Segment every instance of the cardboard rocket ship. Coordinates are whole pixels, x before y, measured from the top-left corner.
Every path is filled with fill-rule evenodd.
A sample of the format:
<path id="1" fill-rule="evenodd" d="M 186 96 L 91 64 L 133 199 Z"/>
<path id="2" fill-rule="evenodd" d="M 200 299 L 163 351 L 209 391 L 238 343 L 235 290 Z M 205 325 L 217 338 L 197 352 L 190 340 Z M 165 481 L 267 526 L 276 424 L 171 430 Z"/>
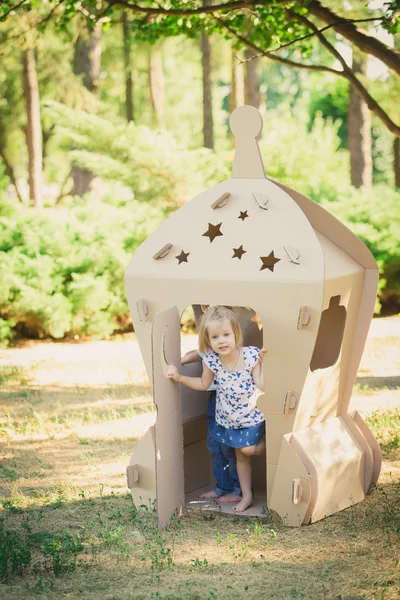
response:
<path id="1" fill-rule="evenodd" d="M 129 487 L 136 505 L 155 503 L 160 523 L 165 524 L 205 487 L 214 485 L 206 441 L 207 392 L 194 392 L 169 380 L 166 375 L 170 363 L 180 366 L 180 316 L 188 305 L 217 304 L 251 308 L 263 325 L 261 332 L 242 310 L 245 345 L 264 346 L 268 351 L 263 361 L 266 392 L 257 401 L 266 421 L 266 456 L 256 460 L 253 483 L 260 507 L 255 503 L 252 514 L 260 513 L 263 506 L 278 513 L 287 525 L 295 526 L 316 521 L 362 500 L 377 482 L 381 463 L 379 445 L 357 411 L 349 412 L 350 398 L 374 309 L 378 279 L 378 267 L 368 248 L 341 223 L 316 203 L 284 185 L 266 178 L 257 140 L 262 127 L 262 117 L 254 107 L 242 106 L 231 114 L 230 125 L 237 142 L 232 177 L 195 197 L 169 217 L 136 251 L 126 271 L 126 288 L 131 315 L 152 388 L 157 414 L 155 424 L 138 444 L 127 469 Z M 197 374 L 200 364 L 187 367 L 186 374 Z"/>

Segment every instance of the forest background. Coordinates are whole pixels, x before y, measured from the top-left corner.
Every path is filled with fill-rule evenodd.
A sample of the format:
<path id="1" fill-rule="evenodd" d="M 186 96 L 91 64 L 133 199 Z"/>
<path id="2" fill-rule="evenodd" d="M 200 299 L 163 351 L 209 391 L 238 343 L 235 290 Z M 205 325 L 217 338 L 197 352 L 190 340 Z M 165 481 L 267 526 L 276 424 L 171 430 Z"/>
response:
<path id="1" fill-rule="evenodd" d="M 340 0 L 297 2 L 275 1 L 212 3 L 180 2 L 136 5 L 130 2 L 5 0 L 0 4 L 0 229 L 0 344 L 5 345 L 21 338 L 102 338 L 132 330 L 122 276 L 134 250 L 169 214 L 198 193 L 230 175 L 235 144 L 228 127 L 229 112 L 244 103 L 256 106 L 265 118 L 260 146 L 268 176 L 280 180 L 315 200 L 347 224 L 371 249 L 382 271 L 376 313 L 394 314 L 400 311 L 400 126 L 398 28 L 397 2 L 346 3 Z"/>

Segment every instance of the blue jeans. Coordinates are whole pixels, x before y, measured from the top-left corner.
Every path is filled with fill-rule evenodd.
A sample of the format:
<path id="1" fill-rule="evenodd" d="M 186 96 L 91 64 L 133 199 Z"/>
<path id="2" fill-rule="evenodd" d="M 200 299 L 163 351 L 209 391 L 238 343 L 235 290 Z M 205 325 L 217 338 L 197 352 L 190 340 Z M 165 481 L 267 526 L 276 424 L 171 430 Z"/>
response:
<path id="1" fill-rule="evenodd" d="M 227 446 L 217 441 L 214 436 L 215 421 L 216 391 L 211 391 L 209 396 L 207 416 L 207 423 L 208 427 L 207 436 L 207 446 L 212 456 L 212 460 L 213 472 L 216 480 L 216 484 L 214 489 L 215 493 L 221 496 L 230 493 L 241 495 L 241 490 L 236 465 L 236 460 L 235 449 Z"/>

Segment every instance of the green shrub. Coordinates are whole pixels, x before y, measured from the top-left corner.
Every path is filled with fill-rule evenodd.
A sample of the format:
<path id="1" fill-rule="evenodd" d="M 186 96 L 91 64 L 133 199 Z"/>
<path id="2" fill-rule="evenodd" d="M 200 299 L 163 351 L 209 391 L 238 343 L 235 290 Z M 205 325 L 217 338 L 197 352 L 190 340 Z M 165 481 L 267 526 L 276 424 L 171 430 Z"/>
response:
<path id="1" fill-rule="evenodd" d="M 383 185 L 379 185 L 369 190 L 356 189 L 350 186 L 344 191 L 339 192 L 334 202 L 322 199 L 322 204 L 353 231 L 369 248 L 377 261 L 381 275 L 380 282 L 379 300 L 387 312 L 400 312 L 400 192 Z"/>
<path id="2" fill-rule="evenodd" d="M 32 209 L 25 208 L 6 217 L 0 217 L 0 258 L 2 266 L 0 278 L 0 339 L 4 345 L 14 336 L 62 338 L 66 335 L 92 335 L 106 337 L 116 330 L 124 330 L 129 320 L 129 316 L 124 287 L 124 271 L 134 250 L 164 218 L 164 212 L 134 201 L 121 206 L 115 206 L 87 201 L 70 208 L 46 209 L 40 216 Z"/>
<path id="3" fill-rule="evenodd" d="M 0 522 L 0 581 L 6 582 L 14 577 L 23 575 L 28 569 L 38 573 L 60 575 L 76 570 L 78 555 L 84 551 L 83 538 L 81 534 L 72 534 L 66 531 L 54 532 L 32 532 L 31 528 L 28 523 L 22 522 L 25 531 L 5 530 L 3 524 Z"/>

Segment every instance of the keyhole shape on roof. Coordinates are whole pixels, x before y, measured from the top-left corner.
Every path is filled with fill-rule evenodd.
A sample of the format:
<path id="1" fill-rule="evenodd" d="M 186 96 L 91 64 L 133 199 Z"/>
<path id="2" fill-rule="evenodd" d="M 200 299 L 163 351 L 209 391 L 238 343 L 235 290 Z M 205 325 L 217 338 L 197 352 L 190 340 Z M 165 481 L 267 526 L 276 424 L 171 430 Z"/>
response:
<path id="1" fill-rule="evenodd" d="M 213 242 L 215 238 L 219 236 L 223 236 L 223 234 L 220 230 L 222 223 L 222 221 L 220 224 L 214 225 L 210 223 L 208 225 L 208 229 L 205 233 L 201 234 L 206 237 L 209 237 L 211 243 Z"/>
<path id="2" fill-rule="evenodd" d="M 175 257 L 178 261 L 178 265 L 179 265 L 184 262 L 188 263 L 188 257 L 190 253 L 185 253 L 183 249 L 180 254 Z"/>
<path id="3" fill-rule="evenodd" d="M 310 365 L 311 372 L 319 369 L 323 369 L 334 365 L 338 359 L 340 354 L 347 314 L 345 306 L 340 306 L 340 295 L 331 298 L 330 303 L 328 308 L 322 312 L 316 343 Z"/>
<path id="4" fill-rule="evenodd" d="M 241 246 L 237 248 L 233 248 L 234 254 L 232 257 L 233 258 L 238 258 L 240 261 L 242 257 L 247 251 L 243 249 L 243 245 L 241 245 Z"/>
<path id="5" fill-rule="evenodd" d="M 265 269 L 269 269 L 273 273 L 275 264 L 281 260 L 282 259 L 275 257 L 274 252 L 273 250 L 268 256 L 264 257 L 260 257 L 262 264 L 260 271 L 264 270 Z"/>

